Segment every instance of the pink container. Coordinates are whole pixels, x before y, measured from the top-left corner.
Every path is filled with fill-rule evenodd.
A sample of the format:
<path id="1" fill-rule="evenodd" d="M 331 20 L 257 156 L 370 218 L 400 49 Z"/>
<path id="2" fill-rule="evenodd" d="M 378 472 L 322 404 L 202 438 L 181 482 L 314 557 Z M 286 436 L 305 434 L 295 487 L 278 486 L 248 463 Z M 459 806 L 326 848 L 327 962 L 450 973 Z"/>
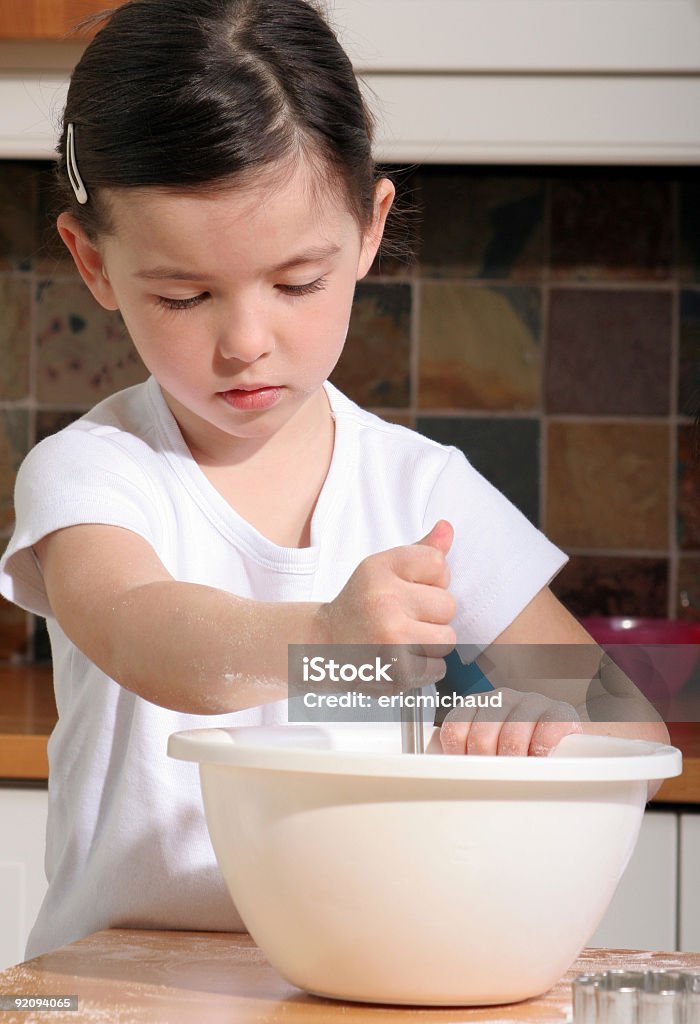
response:
<path id="1" fill-rule="evenodd" d="M 672 697 L 681 690 L 690 677 L 700 658 L 700 622 L 634 617 L 590 617 L 581 619 L 582 625 L 649 699 L 657 701 Z"/>

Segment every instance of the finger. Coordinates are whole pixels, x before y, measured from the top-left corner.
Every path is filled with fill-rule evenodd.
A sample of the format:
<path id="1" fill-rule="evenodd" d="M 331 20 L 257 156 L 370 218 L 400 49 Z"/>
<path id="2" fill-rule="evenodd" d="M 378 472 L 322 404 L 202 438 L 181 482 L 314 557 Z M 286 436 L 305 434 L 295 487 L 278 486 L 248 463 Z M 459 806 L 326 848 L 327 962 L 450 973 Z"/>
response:
<path id="1" fill-rule="evenodd" d="M 509 713 L 503 725 L 498 740 L 497 754 L 505 756 L 528 756 L 533 733 L 537 723 L 551 706 L 551 700 L 543 695 L 536 693 L 529 693 L 522 696 L 521 700 L 515 704 Z"/>
<path id="2" fill-rule="evenodd" d="M 456 601 L 449 591 L 435 586 L 431 586 L 421 583 L 403 583 L 400 587 L 399 593 L 405 613 L 412 619 L 420 622 L 444 625 L 449 624 L 455 616 L 457 611 Z"/>
<path id="3" fill-rule="evenodd" d="M 362 692 L 374 697 L 384 695 L 398 696 L 412 689 L 421 689 L 427 686 L 435 684 L 444 677 L 446 670 L 446 665 L 443 658 L 436 658 L 423 655 L 410 655 L 405 647 L 399 656 L 392 658 L 388 680 L 376 680 L 362 686 Z"/>
<path id="4" fill-rule="evenodd" d="M 436 548 L 446 555 L 451 547 L 454 537 L 454 531 L 452 526 L 447 520 L 439 520 L 427 535 L 415 543 L 418 545 L 429 546 Z"/>
<path id="5" fill-rule="evenodd" d="M 513 708 L 522 701 L 522 695 L 516 691 L 505 687 L 500 689 L 502 696 L 501 706 L 497 708 L 490 707 L 486 709 L 478 708 L 472 719 L 466 739 L 466 753 L 470 755 L 496 756 L 498 751 L 498 741 L 505 721 Z"/>
<path id="6" fill-rule="evenodd" d="M 390 646 L 409 649 L 411 653 L 424 654 L 426 648 L 430 649 L 430 655 L 437 657 L 445 657 L 454 649 L 456 642 L 456 634 L 451 625 L 418 621 L 407 618 L 401 629 L 395 631 L 396 640 Z"/>
<path id="7" fill-rule="evenodd" d="M 466 754 L 468 737 L 469 732 L 472 721 L 476 714 L 477 708 L 459 707 L 448 712 L 445 717 L 440 730 L 440 743 L 445 754 Z"/>
<path id="8" fill-rule="evenodd" d="M 583 730 L 579 715 L 574 707 L 564 702 L 554 702 L 554 704 L 538 721 L 533 732 L 530 744 L 529 753 L 534 756 L 547 756 L 557 745 L 563 737 L 572 733 L 582 733 Z"/>
<path id="9" fill-rule="evenodd" d="M 450 578 L 450 573 L 444 553 L 434 547 L 418 544 L 413 544 L 391 549 L 389 553 L 390 557 L 390 567 L 395 574 L 407 582 L 424 584 L 436 587 L 446 588 L 449 584 Z"/>

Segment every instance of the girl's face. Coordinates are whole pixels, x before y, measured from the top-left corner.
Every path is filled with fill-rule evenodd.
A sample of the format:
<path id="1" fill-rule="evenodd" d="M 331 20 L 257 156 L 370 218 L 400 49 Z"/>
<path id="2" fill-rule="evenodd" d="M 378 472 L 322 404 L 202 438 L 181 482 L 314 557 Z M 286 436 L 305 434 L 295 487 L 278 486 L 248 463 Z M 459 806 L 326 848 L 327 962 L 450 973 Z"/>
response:
<path id="1" fill-rule="evenodd" d="M 320 387 L 336 365 L 345 343 L 356 281 L 365 276 L 374 260 L 395 187 L 384 178 L 375 189 L 375 221 L 364 239 L 341 198 L 328 191 L 316 196 L 308 186 L 305 167 L 299 166 L 280 185 L 233 189 L 211 195 L 189 195 L 163 190 L 115 190 L 108 195 L 114 230 L 93 247 L 71 215 L 62 213 L 57 226 L 93 296 L 107 309 L 119 309 L 142 361 L 157 379 L 193 453 L 216 461 L 258 445 L 301 413 L 300 421 L 322 397 Z"/>

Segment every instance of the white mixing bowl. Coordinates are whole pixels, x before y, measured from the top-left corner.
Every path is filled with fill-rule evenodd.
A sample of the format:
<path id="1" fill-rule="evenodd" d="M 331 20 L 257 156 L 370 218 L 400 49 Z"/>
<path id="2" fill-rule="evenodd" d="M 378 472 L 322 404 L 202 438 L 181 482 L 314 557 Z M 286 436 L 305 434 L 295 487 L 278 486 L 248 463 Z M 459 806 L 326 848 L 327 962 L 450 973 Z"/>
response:
<path id="1" fill-rule="evenodd" d="M 566 737 L 549 757 L 403 755 L 398 725 L 329 724 L 194 730 L 170 736 L 168 755 L 199 763 L 206 817 L 215 853 L 232 897 L 250 933 L 275 969 L 291 983 L 318 995 L 346 1000 L 423 1005 L 476 1005 L 518 1001 L 546 992 L 568 969 L 599 924 L 635 847 L 646 801 L 647 781 L 681 774 L 681 752 L 672 747 L 643 741 L 579 735 Z M 435 729 L 428 750 L 440 750 Z"/>

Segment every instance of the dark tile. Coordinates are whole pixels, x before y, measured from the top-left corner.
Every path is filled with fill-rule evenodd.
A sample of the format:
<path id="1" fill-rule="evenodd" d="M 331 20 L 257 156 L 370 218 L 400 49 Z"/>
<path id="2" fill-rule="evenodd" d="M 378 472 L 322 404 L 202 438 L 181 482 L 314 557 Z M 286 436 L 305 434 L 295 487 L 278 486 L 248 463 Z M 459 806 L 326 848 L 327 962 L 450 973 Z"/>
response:
<path id="1" fill-rule="evenodd" d="M 669 568 L 667 559 L 580 555 L 572 557 L 551 584 L 552 590 L 576 617 L 629 615 L 630 616 L 667 617 Z"/>
<path id="2" fill-rule="evenodd" d="M 684 550 L 700 550 L 700 430 L 693 426 L 681 426 L 678 430 L 678 477 L 677 526 L 679 547 Z"/>
<path id="3" fill-rule="evenodd" d="M 148 374 L 132 344 L 119 313 L 102 309 L 81 280 L 61 277 L 40 282 L 37 291 L 37 397 L 41 403 L 89 406 L 121 389 L 145 380 Z"/>
<path id="4" fill-rule="evenodd" d="M 77 277 L 78 273 L 71 255 L 61 239 L 56 228 L 56 220 L 62 209 L 55 192 L 55 181 L 53 165 L 46 164 L 39 173 L 38 183 L 37 231 L 38 247 L 33 266 L 39 272 L 47 276 L 73 274 Z"/>
<path id="5" fill-rule="evenodd" d="M 679 559 L 678 574 L 678 618 L 689 620 L 700 621 L 700 557 L 690 557 L 686 556 Z"/>
<path id="6" fill-rule="evenodd" d="M 37 224 L 38 200 L 38 184 L 40 164 L 36 162 L 7 160 L 0 162 L 0 269 L 31 270 L 39 246 Z"/>
<path id="7" fill-rule="evenodd" d="M 382 419 L 390 423 L 394 423 L 398 425 L 407 427 L 414 430 L 416 429 L 416 417 L 409 412 L 401 412 L 399 411 L 388 413 L 378 409 L 371 409 L 370 411 L 377 415 Z"/>
<path id="8" fill-rule="evenodd" d="M 691 282 L 700 282 L 700 175 L 695 168 L 681 180 L 679 187 L 680 194 L 679 213 L 680 218 L 679 231 L 679 276 L 682 281 Z"/>
<path id="9" fill-rule="evenodd" d="M 59 411 L 49 410 L 38 410 L 36 414 L 36 439 L 37 443 L 45 438 L 57 432 L 76 420 L 84 413 L 82 411 L 74 410 L 69 411 L 63 410 Z"/>
<path id="10" fill-rule="evenodd" d="M 505 174 L 501 168 L 496 174 L 491 168 L 474 169 L 456 166 L 434 165 L 422 167 L 419 177 L 422 196 L 421 240 L 419 257 L 421 273 L 433 276 L 457 276 L 477 278 L 540 278 L 544 260 L 544 236 L 545 184 L 538 172 Z"/>
<path id="11" fill-rule="evenodd" d="M 419 432 L 444 444 L 453 445 L 461 449 L 475 468 L 508 497 L 535 525 L 539 525 L 539 422 L 534 419 L 515 418 L 499 419 L 418 416 L 417 427 Z"/>
<path id="12" fill-rule="evenodd" d="M 18 400 L 26 397 L 29 392 L 30 323 L 30 311 L 31 285 L 29 280 L 7 274 L 0 274 L 0 365 L 2 369 L 0 376 L 0 400 Z"/>
<path id="13" fill-rule="evenodd" d="M 658 416 L 669 413 L 672 318 L 672 297 L 670 292 L 625 290 L 555 289 L 550 294 L 545 382 L 546 410 L 553 413 L 621 414 Z"/>
<path id="14" fill-rule="evenodd" d="M 670 277 L 672 260 L 672 182 L 667 174 L 650 175 L 647 171 L 634 172 L 627 168 L 618 173 L 605 170 L 572 177 L 562 174 L 552 181 L 551 273 L 554 278 L 629 280 L 662 280 Z"/>
<path id="15" fill-rule="evenodd" d="M 415 166 L 382 165 L 377 170 L 378 175 L 384 174 L 392 180 L 396 189 L 395 198 L 388 216 L 382 241 L 369 273 L 369 278 L 378 277 L 412 277 L 416 275 L 420 225 L 420 191 L 416 183 L 417 171 Z"/>
<path id="16" fill-rule="evenodd" d="M 506 410 L 527 411 L 539 408 L 541 369 L 540 328 L 541 293 L 539 289 L 524 287 L 479 287 L 466 282 L 424 281 L 421 286 L 419 345 L 419 405 L 425 409 Z"/>
<path id="17" fill-rule="evenodd" d="M 27 613 L 17 606 L 0 597 L 0 662 L 16 662 L 26 660 L 28 649 L 27 620 Z"/>
<path id="18" fill-rule="evenodd" d="M 15 481 L 18 468 L 28 450 L 28 412 L 24 409 L 0 409 L 0 531 L 12 527 L 14 520 L 14 509 L 13 498 Z"/>
<path id="19" fill-rule="evenodd" d="M 700 415 L 700 291 L 692 290 L 683 290 L 680 296 L 680 341 L 678 407 L 680 413 L 694 417 Z"/>
<path id="20" fill-rule="evenodd" d="M 668 547 L 670 458 L 669 427 L 664 424 L 604 422 L 567 422 L 550 422 L 548 433 L 547 497 L 545 531 L 552 540 L 564 548 L 664 550 Z"/>
<path id="21" fill-rule="evenodd" d="M 357 287 L 347 339 L 341 358 L 330 379 L 333 383 L 361 406 L 407 407 L 410 400 L 410 333 L 412 293 L 410 284 L 361 283 Z"/>

